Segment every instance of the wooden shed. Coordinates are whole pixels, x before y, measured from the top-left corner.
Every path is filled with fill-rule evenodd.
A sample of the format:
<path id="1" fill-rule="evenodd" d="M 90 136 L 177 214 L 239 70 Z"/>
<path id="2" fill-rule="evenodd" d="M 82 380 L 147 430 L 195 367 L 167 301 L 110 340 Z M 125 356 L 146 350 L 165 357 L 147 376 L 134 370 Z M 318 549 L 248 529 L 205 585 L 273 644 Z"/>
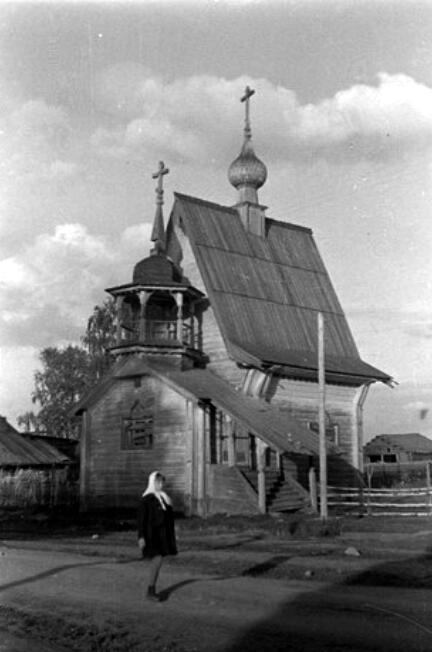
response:
<path id="1" fill-rule="evenodd" d="M 389 464 L 415 462 L 432 460 L 432 439 L 418 433 L 404 433 L 402 434 L 381 434 L 376 436 L 364 446 L 365 463 L 380 463 Z"/>
<path id="2" fill-rule="evenodd" d="M 391 381 L 390 377 L 362 360 L 310 229 L 268 217 L 258 198 L 257 189 L 266 181 L 267 169 L 253 152 L 248 111 L 241 155 L 229 167 L 229 180 L 239 193 L 236 206 L 224 206 L 177 192 L 166 229 L 162 216 L 164 164 L 154 176 L 158 179 L 157 202 L 150 255 L 135 265 L 131 282 L 108 289 L 117 305 L 117 342 L 113 349 L 117 362 L 109 375 L 77 407 L 75 413 L 82 415 L 81 456 L 81 504 L 83 508 L 134 505 L 152 469 L 163 470 L 178 507 L 189 514 L 283 511 L 301 508 L 309 503 L 308 470 L 318 462 L 318 388 L 317 313 L 325 315 L 326 349 L 327 438 L 329 479 L 332 484 L 358 484 L 363 461 L 362 410 L 370 383 Z M 248 107 L 251 90 L 244 95 Z"/>
<path id="3" fill-rule="evenodd" d="M 41 438 L 33 441 L 15 430 L 5 417 L 0 416 L 0 508 L 24 508 L 33 507 L 50 508 L 58 506 L 71 506 L 77 504 L 78 492 L 78 482 L 77 465 L 72 459 Z"/>

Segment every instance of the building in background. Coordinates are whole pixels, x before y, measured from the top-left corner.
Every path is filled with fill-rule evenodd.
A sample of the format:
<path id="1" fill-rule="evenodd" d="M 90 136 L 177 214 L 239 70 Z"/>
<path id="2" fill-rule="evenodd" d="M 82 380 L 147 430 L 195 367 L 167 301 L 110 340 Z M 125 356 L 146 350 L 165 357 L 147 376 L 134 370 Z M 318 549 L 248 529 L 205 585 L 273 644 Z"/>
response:
<path id="1" fill-rule="evenodd" d="M 78 499 L 78 465 L 76 461 L 57 448 L 49 441 L 45 441 L 43 436 L 38 436 L 34 439 L 15 430 L 5 417 L 0 416 L 0 507 L 23 509 L 29 508 L 48 509 L 67 506 L 72 507 L 77 505 Z"/>
<path id="2" fill-rule="evenodd" d="M 376 436 L 364 446 L 364 457 L 366 463 L 380 463 L 389 464 L 415 462 L 432 460 L 432 440 L 418 433 L 406 433 L 402 434 L 381 434 Z"/>

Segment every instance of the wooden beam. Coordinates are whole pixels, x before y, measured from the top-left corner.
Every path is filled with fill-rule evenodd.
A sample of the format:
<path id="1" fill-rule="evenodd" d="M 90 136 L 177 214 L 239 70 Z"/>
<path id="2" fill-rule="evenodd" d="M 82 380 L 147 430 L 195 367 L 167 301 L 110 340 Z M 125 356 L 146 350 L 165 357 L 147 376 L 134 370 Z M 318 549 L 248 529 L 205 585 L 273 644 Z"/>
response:
<path id="1" fill-rule="evenodd" d="M 311 502 L 311 506 L 314 512 L 318 512 L 317 488 L 316 475 L 315 469 L 312 466 L 309 470 L 309 493 Z"/>
<path id="2" fill-rule="evenodd" d="M 194 449 L 195 441 L 194 437 L 193 414 L 194 406 L 191 401 L 185 400 L 186 413 L 187 417 L 187 423 L 189 427 L 189 432 L 186 433 L 185 442 L 185 477 L 186 499 L 187 516 L 191 516 L 193 513 L 194 478 Z"/>
<path id="3" fill-rule="evenodd" d="M 80 439 L 80 504 L 79 508 L 81 512 L 87 511 L 89 507 L 90 481 L 90 463 L 91 443 L 90 439 L 91 435 L 90 420 L 90 416 L 88 410 L 84 410 L 82 417 L 82 427 Z"/>
<path id="4" fill-rule="evenodd" d="M 121 314 L 124 298 L 122 295 L 117 295 L 115 298 L 115 319 L 116 341 L 117 344 L 121 344 L 122 340 Z"/>
<path id="5" fill-rule="evenodd" d="M 327 463 L 326 444 L 325 421 L 325 360 L 324 337 L 324 321 L 322 313 L 318 312 L 318 368 L 319 390 L 319 452 L 320 474 L 320 515 L 322 520 L 326 520 L 328 516 L 327 497 Z"/>
<path id="6" fill-rule="evenodd" d="M 259 509 L 261 513 L 266 513 L 266 498 L 265 475 L 265 453 L 267 446 L 263 441 L 257 438 L 257 460 L 258 482 L 258 501 Z"/>
<path id="7" fill-rule="evenodd" d="M 228 434 L 227 444 L 228 464 L 229 467 L 233 467 L 236 465 L 235 452 L 235 443 L 234 424 L 232 418 L 228 415 L 226 415 L 227 426 Z"/>
<path id="8" fill-rule="evenodd" d="M 206 516 L 207 511 L 206 506 L 206 473 L 207 469 L 206 458 L 206 447 L 205 416 L 205 410 L 198 406 L 194 406 L 196 434 L 196 458 L 197 492 L 197 511 L 200 516 Z"/>
<path id="9" fill-rule="evenodd" d="M 178 341 L 182 342 L 183 336 L 182 337 L 183 323 L 183 292 L 175 292 L 175 299 L 177 306 L 177 331 L 176 335 Z"/>
<path id="10" fill-rule="evenodd" d="M 140 341 L 144 341 L 146 338 L 146 309 L 147 303 L 152 293 L 147 291 L 139 291 L 140 306 L 139 327 L 139 337 Z"/>

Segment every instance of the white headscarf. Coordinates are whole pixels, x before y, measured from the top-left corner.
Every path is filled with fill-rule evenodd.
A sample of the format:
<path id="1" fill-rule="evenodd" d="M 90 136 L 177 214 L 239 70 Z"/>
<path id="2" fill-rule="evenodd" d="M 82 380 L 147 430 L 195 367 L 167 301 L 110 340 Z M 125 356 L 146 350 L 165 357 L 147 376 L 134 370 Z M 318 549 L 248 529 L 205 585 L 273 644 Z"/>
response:
<path id="1" fill-rule="evenodd" d="M 148 483 L 147 487 L 143 494 L 143 497 L 150 494 L 154 494 L 156 496 L 164 510 L 166 509 L 166 505 L 171 505 L 172 502 L 168 495 L 163 491 L 157 491 L 156 488 L 155 483 L 157 476 L 161 476 L 163 479 L 163 474 L 158 471 L 153 471 L 149 476 Z"/>

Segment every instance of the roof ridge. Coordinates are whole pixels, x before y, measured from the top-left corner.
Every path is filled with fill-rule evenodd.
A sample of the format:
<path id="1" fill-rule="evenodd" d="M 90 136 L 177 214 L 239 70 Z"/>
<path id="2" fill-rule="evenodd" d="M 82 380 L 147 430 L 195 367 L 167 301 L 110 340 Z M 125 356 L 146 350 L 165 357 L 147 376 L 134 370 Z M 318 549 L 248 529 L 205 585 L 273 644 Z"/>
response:
<path id="1" fill-rule="evenodd" d="M 197 197 L 184 194 L 185 193 L 174 192 L 175 198 L 182 199 L 203 205 L 212 207 L 218 210 L 228 211 L 234 214 L 239 214 L 235 206 L 230 206 L 224 205 Z M 281 220 L 267 216 L 265 216 L 266 222 L 268 222 L 283 226 L 285 228 L 293 229 L 303 231 L 312 234 L 313 232 L 311 228 L 283 220 Z"/>
<path id="2" fill-rule="evenodd" d="M 212 207 L 218 210 L 229 211 L 229 212 L 238 215 L 237 209 L 233 207 L 223 205 L 196 197 L 177 192 L 174 192 L 174 196 L 176 199 L 183 200 L 191 201 L 199 204 Z"/>

